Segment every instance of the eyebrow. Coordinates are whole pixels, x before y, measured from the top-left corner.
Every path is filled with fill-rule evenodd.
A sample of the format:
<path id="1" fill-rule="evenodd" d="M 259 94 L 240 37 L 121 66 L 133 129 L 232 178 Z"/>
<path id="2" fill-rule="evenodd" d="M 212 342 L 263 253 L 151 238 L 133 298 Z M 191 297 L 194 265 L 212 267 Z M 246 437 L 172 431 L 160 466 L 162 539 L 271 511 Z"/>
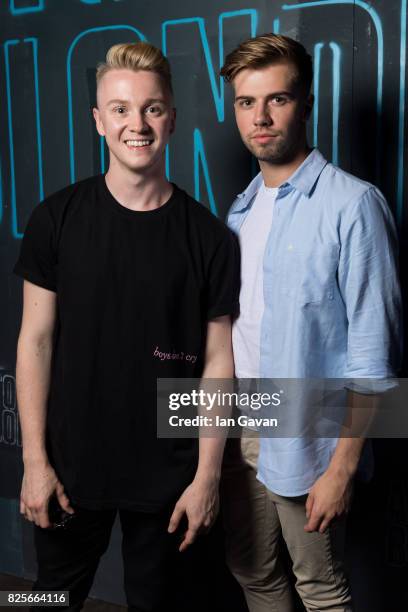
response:
<path id="1" fill-rule="evenodd" d="M 167 102 L 162 98 L 151 98 L 146 101 L 146 105 L 153 103 L 161 103 L 165 104 Z"/>
<path id="2" fill-rule="evenodd" d="M 125 104 L 129 102 L 127 100 L 113 99 L 107 102 L 108 105 L 113 104 Z"/>
<path id="3" fill-rule="evenodd" d="M 293 93 L 292 92 L 284 91 L 279 91 L 266 95 L 268 96 L 265 97 L 270 98 L 278 96 L 283 96 L 283 95 L 293 99 L 295 97 Z M 239 101 L 240 100 L 255 100 L 255 96 L 245 95 L 240 95 L 235 98 L 235 102 Z"/>
<path id="4" fill-rule="evenodd" d="M 154 103 L 161 103 L 165 104 L 165 100 L 160 98 L 150 98 L 145 101 L 144 105 L 148 105 Z M 107 102 L 107 105 L 116 104 L 128 104 L 129 102 L 128 100 L 112 99 Z"/>

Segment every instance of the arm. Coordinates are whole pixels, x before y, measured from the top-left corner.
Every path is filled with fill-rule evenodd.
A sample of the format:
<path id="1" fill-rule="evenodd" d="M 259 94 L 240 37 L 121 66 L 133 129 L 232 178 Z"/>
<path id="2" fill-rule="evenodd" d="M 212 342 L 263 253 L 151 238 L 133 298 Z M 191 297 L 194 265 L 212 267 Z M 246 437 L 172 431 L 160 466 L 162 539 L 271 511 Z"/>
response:
<path id="1" fill-rule="evenodd" d="M 192 544 L 200 530 L 210 528 L 217 516 L 219 503 L 219 484 L 222 460 L 226 437 L 218 436 L 213 438 L 205 437 L 200 437 L 199 444 L 199 458 L 198 467 L 193 481 L 181 496 L 176 505 L 169 524 L 169 533 L 175 532 L 183 515 L 186 514 L 188 521 L 188 529 L 178 550 L 182 551 Z M 203 378 L 228 378 L 233 378 L 233 363 L 231 337 L 231 320 L 229 315 L 217 318 L 208 323 L 205 362 Z"/>
<path id="2" fill-rule="evenodd" d="M 365 440 L 363 434 L 377 408 L 378 400 L 376 393 L 388 389 L 390 384 L 383 380 L 394 375 L 399 366 L 401 350 L 401 300 L 397 269 L 397 238 L 392 216 L 383 197 L 376 189 L 370 188 L 345 214 L 340 227 L 341 251 L 338 272 L 338 281 L 346 312 L 348 324 L 346 379 L 357 379 L 359 387 L 364 387 L 364 378 L 368 379 L 368 396 L 349 390 L 347 404 L 348 417 L 352 419 L 355 438 L 346 437 L 350 429 L 343 429 L 327 470 L 316 482 L 310 490 L 306 504 L 307 523 L 305 531 L 324 531 L 332 519 L 347 512 L 350 504 L 352 485 Z"/>
<path id="3" fill-rule="evenodd" d="M 328 468 L 312 487 L 309 493 L 306 503 L 306 515 L 308 520 L 304 530 L 310 532 L 315 531 L 324 532 L 332 520 L 339 517 L 348 512 L 351 502 L 353 481 L 365 442 L 365 438 L 361 436 L 352 438 L 346 436 L 348 431 L 343 428 Z M 369 424 L 371 416 L 377 407 L 378 395 L 363 395 L 348 391 L 347 413 L 351 415 L 355 409 L 362 413 L 362 418 L 366 421 L 365 425 Z"/>
<path id="4" fill-rule="evenodd" d="M 45 443 L 47 397 L 49 392 L 53 334 L 56 314 L 56 296 L 54 292 L 24 281 L 24 300 L 22 324 L 18 341 L 16 375 L 18 402 L 23 441 L 24 474 L 21 493 L 20 512 L 41 527 L 50 527 L 47 509 L 49 498 L 55 492 L 62 508 L 71 513 L 73 512 L 62 486 L 48 460 Z"/>

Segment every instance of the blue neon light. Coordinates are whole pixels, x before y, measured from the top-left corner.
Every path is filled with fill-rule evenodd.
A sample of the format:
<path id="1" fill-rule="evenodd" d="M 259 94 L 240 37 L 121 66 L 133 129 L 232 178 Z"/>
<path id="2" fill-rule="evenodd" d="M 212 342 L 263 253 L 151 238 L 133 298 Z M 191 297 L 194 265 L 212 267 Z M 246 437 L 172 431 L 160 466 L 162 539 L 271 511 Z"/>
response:
<path id="1" fill-rule="evenodd" d="M 99 138 L 100 150 L 100 170 L 103 175 L 105 172 L 105 164 L 106 166 L 105 159 L 105 140 L 104 136 L 100 136 Z"/>
<path id="2" fill-rule="evenodd" d="M 13 126 L 11 96 L 10 71 L 9 58 L 9 48 L 10 46 L 19 44 L 19 40 L 15 39 L 4 42 L 4 49 L 5 58 L 6 80 L 7 112 L 9 139 L 10 169 L 11 179 L 11 209 L 12 231 L 13 237 L 20 238 L 24 235 L 18 232 L 16 200 L 15 164 L 14 155 Z"/>
<path id="3" fill-rule="evenodd" d="M 204 178 L 211 210 L 214 215 L 218 216 L 217 208 L 212 188 L 203 142 L 201 133 L 199 129 L 195 127 L 194 132 L 194 177 L 195 199 L 200 201 L 200 162 L 202 166 Z"/>
<path id="4" fill-rule="evenodd" d="M 398 164 L 397 187 L 397 222 L 401 226 L 403 218 L 403 214 L 404 174 L 404 141 L 405 119 L 405 99 L 406 67 L 407 22 L 407 0 L 402 0 L 401 5 L 401 30 L 400 53 L 400 82 L 399 105 L 398 145 Z"/>
<path id="5" fill-rule="evenodd" d="M 167 27 L 176 25 L 196 23 L 198 26 L 212 92 L 218 121 L 223 122 L 225 117 L 224 98 L 224 83 L 222 78 L 220 77 L 218 86 L 207 35 L 204 17 L 193 17 L 166 21 L 162 23 L 162 50 L 164 55 L 167 55 Z M 245 15 L 249 15 L 251 19 L 251 36 L 255 36 L 258 23 L 258 17 L 256 9 L 245 9 L 243 10 L 227 12 L 219 14 L 219 67 L 220 69 L 224 61 L 223 30 L 223 23 L 224 19 Z"/>
<path id="6" fill-rule="evenodd" d="M 367 12 L 370 16 L 376 28 L 378 49 L 377 70 L 377 150 L 381 150 L 382 132 L 381 118 L 382 112 L 382 98 L 383 84 L 384 62 L 384 39 L 381 19 L 375 9 L 369 3 L 362 0 L 319 0 L 312 2 L 305 2 L 293 4 L 286 4 L 282 5 L 282 10 L 289 11 L 304 8 L 313 8 L 332 5 L 352 5 L 358 6 Z M 380 156 L 377 156 L 376 170 L 377 178 L 380 176 Z"/>
<path id="7" fill-rule="evenodd" d="M 12 232 L 13 238 L 21 238 L 24 234 L 18 231 L 17 203 L 16 196 L 16 178 L 15 167 L 14 146 L 13 123 L 11 93 L 11 85 L 9 55 L 9 47 L 21 43 L 18 39 L 5 41 L 4 47 L 6 76 L 7 114 L 8 121 L 9 143 L 10 163 L 11 185 L 11 212 Z M 36 120 L 37 146 L 38 166 L 39 188 L 39 200 L 44 199 L 43 169 L 42 162 L 42 148 L 39 91 L 38 64 L 38 40 L 35 38 L 25 38 L 22 42 L 31 43 L 33 47 L 34 80 L 35 94 Z"/>
<path id="8" fill-rule="evenodd" d="M 332 74 L 333 82 L 332 127 L 333 131 L 332 140 L 332 163 L 338 166 L 339 150 L 339 140 L 338 135 L 339 131 L 340 83 L 341 50 L 338 44 L 332 41 L 329 45 L 333 54 Z"/>
<path id="9" fill-rule="evenodd" d="M 39 83 L 38 66 L 38 39 L 34 38 L 25 38 L 23 42 L 32 43 L 33 47 L 34 75 L 35 94 L 36 104 L 36 124 L 37 144 L 38 166 L 39 188 L 39 198 L 41 202 L 44 198 L 44 185 L 42 159 L 42 140 L 40 108 Z"/>
<path id="10" fill-rule="evenodd" d="M 324 43 L 320 42 L 315 44 L 314 49 L 314 79 L 313 92 L 314 96 L 313 119 L 313 147 L 318 147 L 318 132 L 319 110 L 320 77 L 321 59 L 321 51 L 324 46 Z"/>
<path id="11" fill-rule="evenodd" d="M 0 224 L 2 223 L 3 217 L 3 188 L 2 171 L 1 160 L 0 163 Z"/>
<path id="12" fill-rule="evenodd" d="M 167 180 L 170 180 L 170 157 L 169 146 L 167 143 L 165 150 L 165 172 Z"/>
<path id="13" fill-rule="evenodd" d="M 20 7 L 18 8 L 15 7 L 15 0 L 9 0 L 9 9 L 12 15 L 18 15 L 37 12 L 43 11 L 45 7 L 44 0 L 38 0 L 38 4 L 35 6 Z"/>

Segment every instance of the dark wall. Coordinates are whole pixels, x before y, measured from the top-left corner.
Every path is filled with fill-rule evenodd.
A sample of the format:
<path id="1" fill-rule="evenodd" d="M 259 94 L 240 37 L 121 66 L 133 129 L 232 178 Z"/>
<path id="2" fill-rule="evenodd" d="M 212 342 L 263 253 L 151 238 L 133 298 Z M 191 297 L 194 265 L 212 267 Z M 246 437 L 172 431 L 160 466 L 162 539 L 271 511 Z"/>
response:
<path id="1" fill-rule="evenodd" d="M 234 125 L 231 92 L 217 76 L 225 54 L 247 36 L 274 30 L 299 39 L 314 56 L 316 105 L 309 126 L 310 143 L 318 146 L 326 157 L 351 172 L 375 183 L 383 190 L 396 216 L 404 256 L 407 236 L 405 138 L 407 0 L 325 0 L 309 2 L 248 1 L 126 0 L 2 0 L 0 11 L 0 267 L 0 570 L 29 575 L 33 571 L 29 528 L 21 527 L 17 504 L 21 475 L 21 443 L 16 414 L 14 369 L 16 341 L 21 312 L 21 283 L 10 274 L 30 211 L 45 196 L 78 179 L 104 171 L 107 166 L 107 150 L 96 134 L 90 110 L 95 96 L 94 69 L 113 43 L 145 39 L 162 48 L 172 63 L 179 124 L 168 149 L 168 176 L 223 218 L 235 194 L 247 184 L 256 167 L 241 144 Z M 408 499 L 406 447 L 401 441 L 383 441 L 375 446 L 379 467 L 376 479 L 356 500 L 352 524 L 351 556 L 358 610 L 408 610 L 406 583 L 408 576 Z M 378 576 L 371 599 L 366 594 L 373 567 Z M 385 588 L 396 593 L 394 607 L 385 606 Z M 116 587 L 109 584 L 107 590 L 112 594 Z"/>

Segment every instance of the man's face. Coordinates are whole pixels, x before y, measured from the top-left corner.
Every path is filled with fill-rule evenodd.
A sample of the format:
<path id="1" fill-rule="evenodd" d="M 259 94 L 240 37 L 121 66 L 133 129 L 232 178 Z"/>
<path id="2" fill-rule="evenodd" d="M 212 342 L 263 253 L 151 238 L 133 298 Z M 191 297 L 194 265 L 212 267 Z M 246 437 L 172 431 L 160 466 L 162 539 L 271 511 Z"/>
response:
<path id="1" fill-rule="evenodd" d="M 148 71 L 135 71 L 124 69 L 107 71 L 99 83 L 97 93 L 98 108 L 93 109 L 98 134 L 105 136 L 110 153 L 110 163 L 136 172 L 142 172 L 164 163 L 164 151 L 175 126 L 175 110 L 172 106 L 172 97 L 158 74 Z"/>
<path id="2" fill-rule="evenodd" d="M 291 161 L 304 146 L 305 130 L 305 123 L 310 112 L 313 97 L 306 98 L 296 85 L 295 76 L 295 68 L 289 63 L 280 63 L 257 69 L 244 69 L 238 73 L 233 82 L 235 93 L 235 100 L 234 105 L 237 124 L 243 141 L 250 151 L 259 161 L 277 164 L 284 164 Z"/>

